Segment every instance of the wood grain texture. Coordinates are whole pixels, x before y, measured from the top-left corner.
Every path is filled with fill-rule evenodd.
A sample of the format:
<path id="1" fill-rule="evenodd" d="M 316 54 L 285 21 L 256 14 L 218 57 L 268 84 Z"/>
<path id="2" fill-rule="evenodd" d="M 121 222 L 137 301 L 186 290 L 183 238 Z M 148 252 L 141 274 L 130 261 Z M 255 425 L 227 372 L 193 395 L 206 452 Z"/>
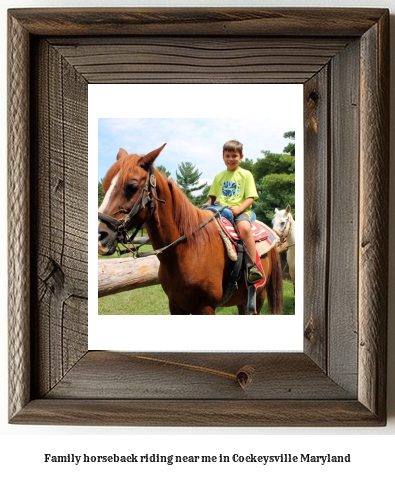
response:
<path id="1" fill-rule="evenodd" d="M 358 142 L 359 136 L 359 40 L 351 43 L 334 58 L 331 69 L 331 105 L 330 188 L 330 200 L 329 241 L 327 245 L 329 252 L 328 275 L 328 330 L 329 334 L 328 345 L 328 372 L 338 384 L 351 392 L 357 393 L 358 289 L 358 277 L 357 272 L 358 263 L 359 183 L 358 185 L 359 153 Z"/>
<path id="2" fill-rule="evenodd" d="M 48 9 L 11 9 L 11 13 L 27 30 L 36 35 L 63 35 L 67 36 L 78 35 L 169 35 L 173 36 L 190 35 L 204 36 L 209 35 L 217 35 L 229 37 L 243 35 L 260 37 L 271 36 L 327 36 L 332 37 L 348 35 L 359 36 L 374 25 L 383 13 L 385 9 L 315 8 L 199 8 L 95 8 L 74 8 Z"/>
<path id="3" fill-rule="evenodd" d="M 17 248 L 19 239 L 31 246 L 31 267 L 15 253 L 10 255 L 10 423 L 37 423 L 74 425 L 325 426 L 377 426 L 385 424 L 385 394 L 387 277 L 388 217 L 388 10 L 378 9 L 199 9 L 96 9 L 24 9 L 10 11 L 9 54 L 9 172 L 10 191 L 10 229 Z M 218 63 L 224 74 L 212 74 L 217 62 L 222 58 L 236 62 L 240 71 L 226 79 L 230 83 L 305 82 L 306 133 L 307 183 L 316 185 L 306 196 L 328 217 L 314 230 L 311 225 L 317 216 L 312 206 L 307 206 L 306 240 L 312 240 L 308 250 L 319 255 L 318 263 L 305 268 L 314 276 L 305 281 L 311 290 L 321 278 L 319 290 L 307 291 L 305 300 L 311 301 L 306 308 L 305 354 L 243 355 L 229 353 L 224 361 L 222 354 L 201 355 L 125 354 L 87 351 L 87 196 L 87 85 L 88 81 L 137 82 L 217 82 L 228 72 L 226 62 Z M 31 217 L 27 227 L 15 220 L 21 213 Z M 343 278 L 335 261 L 349 264 Z M 353 219 L 343 215 L 342 199 Z M 352 191 L 341 191 L 348 179 Z M 342 227 L 351 230 L 352 245 Z M 286 61 L 295 60 L 285 73 Z M 293 37 L 284 39 L 285 28 Z"/>
<path id="4" fill-rule="evenodd" d="M 327 310 L 328 304 L 327 287 L 329 254 L 328 256 L 330 195 L 329 183 L 330 165 L 329 157 L 330 151 L 329 121 L 330 101 L 330 67 L 328 64 L 304 85 L 304 232 L 309 239 L 304 241 L 304 350 L 323 370 L 327 370 Z"/>
<path id="5" fill-rule="evenodd" d="M 385 416 L 386 364 L 386 321 L 382 319 L 388 316 L 388 283 L 388 247 L 389 215 L 388 211 L 389 195 L 389 42 L 389 14 L 383 16 L 377 24 L 362 36 L 361 43 L 361 111 L 370 113 L 361 116 L 360 147 L 360 216 L 359 241 L 359 400 L 379 417 Z"/>
<path id="6" fill-rule="evenodd" d="M 297 82 L 302 83 L 310 78 L 350 42 L 350 38 L 341 38 L 330 41 L 318 38 L 311 42 L 301 39 L 290 40 L 286 38 L 229 38 L 225 40 L 221 38 L 171 37 L 120 37 L 114 40 L 110 38 L 81 38 L 69 39 L 66 44 L 64 39 L 51 38 L 51 44 L 90 83 L 163 83 L 170 82 L 195 83 L 199 82 L 222 83 L 237 82 L 241 83 L 256 82 L 292 83 Z"/>
<path id="7" fill-rule="evenodd" d="M 35 44 L 36 56 L 34 66 L 36 82 L 35 113 L 33 134 L 37 140 L 34 152 L 34 185 L 35 221 L 33 235 L 34 239 L 33 254 L 37 275 L 36 279 L 35 340 L 36 346 L 34 353 L 36 376 L 34 393 L 40 395 L 52 388 L 87 350 L 87 175 L 88 171 L 86 126 L 87 122 L 87 83 L 44 39 Z"/>
<path id="8" fill-rule="evenodd" d="M 89 351 L 64 378 L 60 383 L 47 394 L 45 398 L 110 399 L 214 399 L 241 399 L 245 400 L 270 399 L 290 400 L 325 399 L 349 399 L 356 398 L 336 384 L 303 353 L 214 353 L 122 353 L 99 351 Z M 238 378 L 241 370 L 249 371 L 250 384 L 247 388 L 240 386 Z"/>
<path id="9" fill-rule="evenodd" d="M 283 400 L 255 400 L 251 401 L 237 400 L 95 400 L 48 400 L 33 400 L 13 419 L 11 423 L 58 425 L 107 426 L 164 426 L 235 427 L 260 427 L 265 426 L 288 427 L 306 427 L 313 426 L 330 427 L 335 426 L 340 427 L 381 426 L 386 423 L 380 421 L 356 400 Z"/>
<path id="10" fill-rule="evenodd" d="M 9 314 L 8 318 L 9 340 L 8 354 L 9 358 L 9 416 L 11 417 L 28 403 L 30 396 L 30 280 L 30 232 L 28 219 L 30 215 L 30 188 L 29 165 L 30 156 L 29 139 L 29 72 L 26 67 L 29 61 L 29 37 L 28 32 L 10 16 L 8 25 L 9 31 L 8 53 L 9 57 L 8 70 L 8 133 L 9 137 L 8 150 L 8 265 L 9 269 L 8 294 Z"/>
<path id="11" fill-rule="evenodd" d="M 98 298 L 113 294 L 148 286 L 160 284 L 158 277 L 159 263 L 157 256 L 149 257 L 136 259 L 132 258 L 108 259 L 102 259 L 98 261 Z"/>

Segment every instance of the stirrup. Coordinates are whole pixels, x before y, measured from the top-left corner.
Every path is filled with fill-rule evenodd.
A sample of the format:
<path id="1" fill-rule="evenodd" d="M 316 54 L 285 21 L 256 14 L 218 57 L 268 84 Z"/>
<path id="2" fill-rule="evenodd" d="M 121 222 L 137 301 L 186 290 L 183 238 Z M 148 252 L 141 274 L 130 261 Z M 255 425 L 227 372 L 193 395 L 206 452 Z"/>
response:
<path id="1" fill-rule="evenodd" d="M 257 266 L 255 265 L 253 266 L 251 266 L 248 270 L 248 280 L 249 284 L 255 284 L 263 280 L 264 276 Z"/>

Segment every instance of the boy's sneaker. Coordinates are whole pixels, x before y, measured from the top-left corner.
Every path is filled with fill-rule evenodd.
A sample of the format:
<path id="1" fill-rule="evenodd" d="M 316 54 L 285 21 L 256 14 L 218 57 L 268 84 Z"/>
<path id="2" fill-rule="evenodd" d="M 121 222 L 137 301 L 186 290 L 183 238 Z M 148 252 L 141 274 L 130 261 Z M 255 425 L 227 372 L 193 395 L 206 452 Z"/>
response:
<path id="1" fill-rule="evenodd" d="M 249 270 L 248 279 L 249 283 L 254 284 L 260 282 L 264 277 L 264 276 L 260 270 L 254 265 L 255 266 L 250 267 Z"/>

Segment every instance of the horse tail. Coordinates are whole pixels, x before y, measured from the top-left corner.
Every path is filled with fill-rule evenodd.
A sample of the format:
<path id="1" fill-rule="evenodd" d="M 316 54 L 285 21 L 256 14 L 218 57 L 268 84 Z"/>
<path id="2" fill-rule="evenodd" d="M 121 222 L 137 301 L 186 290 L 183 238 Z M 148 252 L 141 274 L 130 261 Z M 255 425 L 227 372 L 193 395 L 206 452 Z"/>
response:
<path id="1" fill-rule="evenodd" d="M 283 314 L 283 286 L 281 265 L 278 252 L 276 246 L 269 251 L 269 255 L 271 263 L 271 271 L 267 286 L 267 292 L 269 311 L 272 314 Z"/>

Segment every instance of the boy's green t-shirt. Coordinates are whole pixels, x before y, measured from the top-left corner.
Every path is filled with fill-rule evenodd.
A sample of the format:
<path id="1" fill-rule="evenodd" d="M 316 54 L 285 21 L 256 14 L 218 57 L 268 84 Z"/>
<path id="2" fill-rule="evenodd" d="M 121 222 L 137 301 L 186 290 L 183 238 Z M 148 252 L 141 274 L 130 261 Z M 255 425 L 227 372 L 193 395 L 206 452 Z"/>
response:
<path id="1" fill-rule="evenodd" d="M 258 200 L 258 195 L 256 189 L 254 179 L 250 171 L 244 169 L 239 167 L 237 170 L 233 171 L 224 170 L 216 175 L 209 192 L 209 195 L 215 196 L 222 206 L 240 206 L 247 198 L 251 197 Z M 250 207 L 243 211 L 251 217 Z"/>

